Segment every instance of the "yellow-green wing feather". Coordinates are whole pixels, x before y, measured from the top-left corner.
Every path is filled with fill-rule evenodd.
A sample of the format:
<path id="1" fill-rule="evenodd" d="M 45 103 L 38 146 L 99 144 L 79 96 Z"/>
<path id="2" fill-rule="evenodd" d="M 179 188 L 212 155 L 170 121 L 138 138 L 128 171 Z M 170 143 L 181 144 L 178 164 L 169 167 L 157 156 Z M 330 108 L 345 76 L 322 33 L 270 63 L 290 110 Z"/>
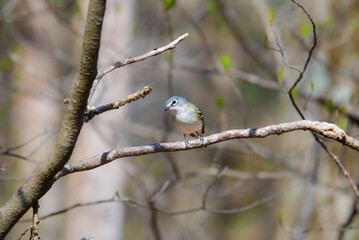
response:
<path id="1" fill-rule="evenodd" d="M 196 106 L 195 105 L 197 116 L 202 122 L 203 123 L 201 133 L 204 134 L 205 132 L 205 123 L 203 114 L 201 110 L 201 109 Z"/>

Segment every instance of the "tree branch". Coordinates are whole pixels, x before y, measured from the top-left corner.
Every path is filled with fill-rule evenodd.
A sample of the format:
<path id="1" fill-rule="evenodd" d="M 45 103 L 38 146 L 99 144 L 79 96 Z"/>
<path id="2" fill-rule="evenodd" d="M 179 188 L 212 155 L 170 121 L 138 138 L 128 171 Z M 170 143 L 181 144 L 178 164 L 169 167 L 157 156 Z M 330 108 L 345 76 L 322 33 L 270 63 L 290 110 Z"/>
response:
<path id="1" fill-rule="evenodd" d="M 54 182 L 54 176 L 60 171 L 70 158 L 79 134 L 83 124 L 83 118 L 87 105 L 87 101 L 93 80 L 96 76 L 97 70 L 98 53 L 100 45 L 101 33 L 105 10 L 106 0 L 90 0 L 88 8 L 88 12 L 85 31 L 82 45 L 83 51 L 80 65 L 79 74 L 75 80 L 70 99 L 70 103 L 65 113 L 61 128 L 57 139 L 55 148 L 51 156 L 46 160 L 42 162 L 29 178 L 10 199 L 0 209 L 0 239 L 4 239 L 7 234 L 15 224 L 27 211 L 31 207 L 49 190 Z"/>
<path id="2" fill-rule="evenodd" d="M 188 37 L 190 35 L 187 33 L 185 33 L 173 41 L 163 47 L 157 48 L 145 54 L 136 57 L 124 59 L 117 62 L 109 66 L 104 69 L 99 70 L 93 84 L 88 101 L 89 102 L 90 102 L 97 85 L 103 77 L 105 75 L 109 73 L 118 68 L 134 63 L 145 60 L 148 58 L 158 55 L 168 50 L 171 50 L 175 48 L 177 44 Z"/>
<path id="3" fill-rule="evenodd" d="M 306 71 L 313 54 L 313 52 L 315 48 L 317 43 L 316 26 L 314 21 L 310 14 L 308 13 L 304 7 L 295 0 L 291 0 L 292 2 L 302 9 L 302 10 L 306 15 L 310 21 L 313 29 L 312 28 L 313 38 L 313 43 L 311 48 L 310 49 L 306 60 L 304 66 L 297 79 L 288 92 L 289 97 L 293 105 L 300 116 L 304 121 L 305 117 L 303 113 L 294 99 L 293 94 L 293 92 L 295 88 L 302 79 Z M 312 133 L 314 138 L 333 160 L 343 174 L 347 179 L 356 195 L 358 199 L 359 197 L 359 192 L 358 188 L 350 176 L 348 172 L 338 157 L 328 149 L 321 139 L 319 139 L 317 135 L 315 135 L 313 131 Z"/>
<path id="4" fill-rule="evenodd" d="M 300 116 L 303 120 L 305 119 L 304 115 L 299 107 L 295 101 L 293 96 L 293 92 L 295 88 L 302 79 L 306 71 L 312 56 L 317 43 L 316 26 L 314 21 L 311 16 L 301 4 L 300 4 L 295 0 L 291 0 L 292 2 L 302 9 L 302 10 L 306 15 L 310 21 L 313 29 L 312 31 L 313 35 L 313 42 L 312 46 L 309 51 L 308 55 L 303 68 L 300 72 L 299 70 L 299 75 L 297 79 L 289 90 L 288 93 L 291 101 L 296 110 Z"/>
<path id="5" fill-rule="evenodd" d="M 160 152 L 168 152 L 181 151 L 206 147 L 213 144 L 233 139 L 244 138 L 264 138 L 273 135 L 278 135 L 289 132 L 299 130 L 308 130 L 321 135 L 324 137 L 335 140 L 355 150 L 359 150 L 359 141 L 347 135 L 344 131 L 334 124 L 323 122 L 306 120 L 296 121 L 297 122 L 281 123 L 276 125 L 272 125 L 256 129 L 255 128 L 247 129 L 235 129 L 221 132 L 204 137 L 204 141 L 203 144 L 198 140 L 189 141 L 190 145 L 186 147 L 183 141 L 168 143 L 156 143 L 148 145 L 122 148 L 116 148 L 85 160 L 78 161 L 67 163 L 61 171 L 57 174 L 55 178 L 58 179 L 68 174 L 76 172 L 90 170 L 111 162 L 117 159 L 126 157 L 144 155 Z"/>
<path id="6" fill-rule="evenodd" d="M 98 115 L 107 111 L 117 109 L 122 106 L 133 101 L 135 101 L 141 98 L 143 98 L 147 95 L 151 93 L 153 89 L 149 86 L 145 86 L 142 90 L 128 96 L 127 97 L 115 102 L 100 106 L 95 108 L 95 107 L 90 108 L 89 106 L 87 110 L 84 117 L 84 121 L 87 122 L 89 121 L 97 115 Z"/>

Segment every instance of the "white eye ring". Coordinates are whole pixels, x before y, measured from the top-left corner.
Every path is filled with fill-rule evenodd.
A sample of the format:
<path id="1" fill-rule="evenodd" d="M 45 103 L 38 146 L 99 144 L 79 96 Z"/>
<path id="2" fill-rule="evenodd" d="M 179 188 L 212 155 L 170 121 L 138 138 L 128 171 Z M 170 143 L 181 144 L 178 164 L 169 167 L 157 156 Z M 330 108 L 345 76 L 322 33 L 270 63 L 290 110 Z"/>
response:
<path id="1" fill-rule="evenodd" d="M 177 104 L 177 100 L 175 99 L 174 99 L 171 104 L 172 106 Z"/>

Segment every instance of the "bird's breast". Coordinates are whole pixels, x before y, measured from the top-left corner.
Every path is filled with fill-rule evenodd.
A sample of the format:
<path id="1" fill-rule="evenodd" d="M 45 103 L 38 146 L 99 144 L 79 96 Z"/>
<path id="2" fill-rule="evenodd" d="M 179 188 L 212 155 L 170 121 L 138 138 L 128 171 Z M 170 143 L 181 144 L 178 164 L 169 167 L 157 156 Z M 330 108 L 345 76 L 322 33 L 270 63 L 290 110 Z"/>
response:
<path id="1" fill-rule="evenodd" d="M 174 122 L 177 127 L 183 134 L 187 134 L 187 135 L 198 132 L 201 132 L 202 126 L 202 121 L 197 119 L 197 117 L 195 114 L 186 112 L 184 112 L 180 114 L 178 113 L 173 116 L 173 118 Z"/>

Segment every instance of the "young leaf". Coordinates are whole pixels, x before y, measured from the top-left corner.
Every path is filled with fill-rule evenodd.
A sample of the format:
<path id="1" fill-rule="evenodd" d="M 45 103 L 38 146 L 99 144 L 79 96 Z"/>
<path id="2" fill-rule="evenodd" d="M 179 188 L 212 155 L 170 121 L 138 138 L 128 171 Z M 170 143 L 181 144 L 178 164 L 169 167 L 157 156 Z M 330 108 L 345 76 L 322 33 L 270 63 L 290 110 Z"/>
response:
<path id="1" fill-rule="evenodd" d="M 268 9 L 269 13 L 269 22 L 271 26 L 272 26 L 275 16 L 275 9 L 271 7 Z"/>
<path id="2" fill-rule="evenodd" d="M 267 33 L 266 35 L 265 33 L 264 42 L 264 46 L 267 47 L 268 39 Z"/>
<path id="3" fill-rule="evenodd" d="M 212 13 L 216 11 L 217 9 L 217 3 L 214 1 L 210 1 L 207 6 L 208 12 Z"/>
<path id="4" fill-rule="evenodd" d="M 21 49 L 19 44 L 13 44 L 10 49 L 10 52 L 14 54 L 20 54 Z"/>
<path id="5" fill-rule="evenodd" d="M 356 97 L 355 93 L 352 93 L 349 98 L 349 102 L 352 104 L 353 104 L 356 98 Z"/>
<path id="6" fill-rule="evenodd" d="M 334 109 L 334 104 L 332 99 L 330 99 L 328 103 L 326 105 L 327 110 L 331 115 L 333 113 L 335 108 Z"/>
<path id="7" fill-rule="evenodd" d="M 282 211 L 280 211 L 279 216 L 279 223 L 282 224 L 283 224 L 284 212 Z"/>
<path id="8" fill-rule="evenodd" d="M 121 13 L 120 12 L 122 9 L 121 4 L 116 4 L 115 6 L 115 10 L 117 13 Z"/>
<path id="9" fill-rule="evenodd" d="M 172 62 L 173 58 L 173 56 L 172 52 L 170 52 L 166 55 L 166 59 L 168 62 Z"/>
<path id="10" fill-rule="evenodd" d="M 333 29 L 335 24 L 335 20 L 333 16 L 329 15 L 326 20 L 326 23 L 329 29 Z"/>
<path id="11" fill-rule="evenodd" d="M 217 107 L 221 109 L 222 107 L 223 109 L 224 103 L 224 98 L 222 96 L 218 96 L 220 97 L 217 97 L 216 102 Z"/>
<path id="12" fill-rule="evenodd" d="M 75 2 L 72 8 L 73 8 L 74 13 L 75 13 L 80 20 L 82 17 L 82 13 L 81 4 L 77 2 Z"/>
<path id="13" fill-rule="evenodd" d="M 298 99 L 299 95 L 298 90 L 297 88 L 294 88 L 291 93 L 294 100 Z"/>
<path id="14" fill-rule="evenodd" d="M 311 81 L 311 92 L 315 91 L 314 90 L 314 83 L 312 79 Z"/>
<path id="15" fill-rule="evenodd" d="M 358 22 L 354 19 L 353 18 L 350 22 L 350 28 L 353 30 L 351 31 L 356 31 L 358 27 Z"/>
<path id="16" fill-rule="evenodd" d="M 13 62 L 8 58 L 4 58 L 0 60 L 0 70 L 4 72 L 9 72 L 13 67 Z"/>
<path id="17" fill-rule="evenodd" d="M 282 85 L 284 72 L 284 66 L 282 66 L 277 75 L 277 79 L 280 85 Z"/>
<path id="18" fill-rule="evenodd" d="M 176 0 L 163 0 L 164 4 L 164 7 L 166 11 L 168 11 L 172 8 L 173 8 L 176 3 Z"/>
<path id="19" fill-rule="evenodd" d="M 227 72 L 230 68 L 232 64 L 232 60 L 230 56 L 226 54 L 222 54 L 224 55 L 221 55 L 220 60 L 223 67 Z"/>
<path id="20" fill-rule="evenodd" d="M 308 23 L 304 23 L 303 25 L 302 23 L 301 30 L 302 36 L 305 38 L 309 37 L 311 35 L 312 29 L 311 25 Z"/>
<path id="21" fill-rule="evenodd" d="M 335 109 L 334 112 L 335 117 L 338 119 L 340 116 L 339 110 L 337 109 Z"/>
<path id="22" fill-rule="evenodd" d="M 348 122 L 348 119 L 346 117 L 342 116 L 340 116 L 338 121 L 338 125 L 341 129 L 345 130 L 347 126 Z"/>
<path id="23" fill-rule="evenodd" d="M 135 24 L 133 24 L 131 29 L 132 33 L 136 33 L 137 31 L 137 25 Z"/>
<path id="24" fill-rule="evenodd" d="M 339 110 L 339 111 L 341 114 L 345 114 L 346 112 L 346 106 L 344 105 L 342 105 Z"/>

